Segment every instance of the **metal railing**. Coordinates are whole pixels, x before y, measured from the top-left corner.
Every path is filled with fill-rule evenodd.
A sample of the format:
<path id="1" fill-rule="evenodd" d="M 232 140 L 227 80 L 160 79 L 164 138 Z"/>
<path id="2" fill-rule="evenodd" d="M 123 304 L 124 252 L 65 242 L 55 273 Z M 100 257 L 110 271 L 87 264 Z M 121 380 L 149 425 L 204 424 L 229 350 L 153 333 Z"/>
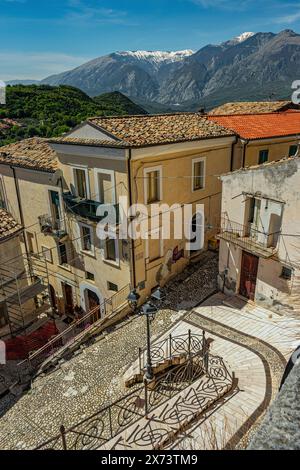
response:
<path id="1" fill-rule="evenodd" d="M 249 251 L 254 251 L 260 254 L 264 254 L 271 257 L 276 251 L 277 241 L 276 242 L 276 246 L 272 246 L 272 242 L 276 239 L 273 237 L 279 235 L 259 230 L 250 224 L 250 223 L 246 225 L 235 222 L 225 217 L 221 217 L 221 223 L 220 230 L 218 237 L 239 245 L 243 248 Z"/>
<path id="2" fill-rule="evenodd" d="M 38 217 L 39 222 L 40 226 L 41 232 L 46 235 L 51 235 L 57 238 L 61 238 L 66 237 L 67 233 L 65 229 L 65 222 L 59 219 L 55 219 L 47 214 Z"/>
<path id="3" fill-rule="evenodd" d="M 175 357 L 181 356 L 186 357 L 192 354 L 201 353 L 201 351 L 204 356 L 206 344 L 205 334 L 204 330 L 202 335 L 192 334 L 190 329 L 188 331 L 188 335 L 180 335 L 174 336 L 171 334 L 161 341 L 155 342 L 151 348 L 151 363 L 154 368 L 165 361 L 171 361 Z M 146 370 L 147 360 L 147 352 L 139 348 L 139 366 L 140 374 Z"/>
<path id="4" fill-rule="evenodd" d="M 77 342 L 80 338 L 91 330 L 99 325 L 106 319 L 108 315 L 112 315 L 124 306 L 127 301 L 127 297 L 131 287 L 127 285 L 111 298 L 106 300 L 100 305 L 84 315 L 73 323 L 62 332 L 51 339 L 41 348 L 29 354 L 28 358 L 18 364 L 19 368 L 28 367 L 33 370 L 40 366 L 44 361 L 49 360 L 60 354 L 63 349 L 72 345 Z M 117 299 L 113 298 L 117 295 Z M 113 305 L 115 309 L 111 309 Z"/>
<path id="5" fill-rule="evenodd" d="M 62 425 L 58 434 L 38 446 L 35 450 L 96 450 L 105 445 L 105 448 L 115 448 L 118 442 L 122 442 L 122 433 L 135 423 L 147 416 L 150 424 L 152 418 L 148 415 L 185 390 L 200 378 L 205 376 L 207 380 L 200 381 L 196 391 L 199 397 L 194 411 L 189 404 L 189 412 L 197 416 L 211 404 L 215 402 L 234 387 L 234 375 L 230 373 L 221 357 L 211 355 L 207 347 L 204 354 L 200 351 L 190 355 L 187 361 L 183 364 L 175 367 L 163 374 L 155 381 L 154 385 L 146 382 L 120 399 L 105 407 L 71 427 L 67 429 Z M 186 411 L 177 402 L 176 407 L 177 416 L 171 416 L 172 424 L 169 428 L 166 416 L 162 422 L 165 426 L 165 436 L 142 429 L 137 438 L 132 437 L 132 444 L 137 439 L 136 444 L 141 447 L 148 445 L 150 436 L 152 448 L 156 448 L 160 443 L 174 435 L 174 427 L 180 429 L 181 424 L 186 417 Z"/>
<path id="6" fill-rule="evenodd" d="M 81 217 L 89 219 L 95 221 L 101 221 L 105 216 L 98 216 L 97 211 L 98 207 L 104 205 L 104 204 L 94 200 L 86 199 L 82 199 L 73 195 L 73 194 L 69 192 L 67 193 L 63 193 L 63 199 L 65 203 L 66 210 Z M 119 204 L 112 204 L 115 210 L 116 218 L 116 223 L 119 223 Z"/>

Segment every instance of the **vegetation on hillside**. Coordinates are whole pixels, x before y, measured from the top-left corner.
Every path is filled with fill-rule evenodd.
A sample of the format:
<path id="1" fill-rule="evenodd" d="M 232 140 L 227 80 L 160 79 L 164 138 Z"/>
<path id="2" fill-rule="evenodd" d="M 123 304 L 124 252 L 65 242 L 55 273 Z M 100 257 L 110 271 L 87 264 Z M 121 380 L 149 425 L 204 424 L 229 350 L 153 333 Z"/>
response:
<path id="1" fill-rule="evenodd" d="M 147 114 L 144 110 L 119 92 L 105 94 L 93 99 L 77 88 L 63 85 L 56 87 L 45 85 L 16 85 L 7 87 L 7 104 L 0 107 L 0 146 L 26 138 L 37 136 L 48 138 L 58 136 L 69 130 L 90 116 L 138 114 Z"/>

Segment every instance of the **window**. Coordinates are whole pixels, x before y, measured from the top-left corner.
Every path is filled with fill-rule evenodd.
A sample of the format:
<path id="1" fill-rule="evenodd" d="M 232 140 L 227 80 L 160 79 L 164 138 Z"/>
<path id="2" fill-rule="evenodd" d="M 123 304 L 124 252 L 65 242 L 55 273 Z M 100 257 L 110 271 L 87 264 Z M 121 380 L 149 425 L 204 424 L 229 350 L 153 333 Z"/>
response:
<path id="1" fill-rule="evenodd" d="M 30 232 L 26 232 L 26 236 L 27 240 L 28 248 L 29 253 L 32 254 L 34 253 L 34 234 Z"/>
<path id="2" fill-rule="evenodd" d="M 298 148 L 298 146 L 296 145 L 291 145 L 289 149 L 289 157 L 295 156 L 297 152 Z"/>
<path id="3" fill-rule="evenodd" d="M 161 170 L 160 166 L 155 168 L 145 169 L 144 173 L 145 179 L 145 202 L 148 204 L 154 203 L 159 201 L 162 199 L 161 176 Z"/>
<path id="4" fill-rule="evenodd" d="M 206 159 L 202 158 L 201 159 L 193 160 L 193 166 L 192 177 L 193 175 L 192 182 L 192 187 L 193 191 L 204 189 L 205 185 L 205 160 Z"/>
<path id="5" fill-rule="evenodd" d="M 85 274 L 86 279 L 91 281 L 95 281 L 95 277 L 93 273 L 87 272 Z"/>
<path id="6" fill-rule="evenodd" d="M 116 292 L 118 292 L 118 286 L 115 284 L 109 281 L 108 280 L 107 285 L 108 290 Z"/>
<path id="7" fill-rule="evenodd" d="M 107 238 L 106 241 L 105 258 L 106 260 L 115 261 L 117 260 L 117 250 L 116 248 L 117 240 L 112 238 Z"/>
<path id="8" fill-rule="evenodd" d="M 282 269 L 281 278 L 288 280 L 291 280 L 292 276 L 292 269 L 287 267 L 283 267 Z"/>
<path id="9" fill-rule="evenodd" d="M 114 171 L 108 170 L 96 170 L 96 188 L 98 188 L 98 201 L 104 204 L 115 204 L 116 197 L 115 196 L 115 182 Z"/>
<path id="10" fill-rule="evenodd" d="M 76 192 L 77 196 L 84 199 L 87 199 L 88 197 L 87 179 L 88 173 L 86 169 L 81 169 L 75 168 L 74 171 L 74 180 Z"/>
<path id="11" fill-rule="evenodd" d="M 93 242 L 92 229 L 90 226 L 81 224 L 80 223 L 81 242 L 81 246 L 83 251 L 85 251 L 89 252 L 93 251 Z"/>
<path id="12" fill-rule="evenodd" d="M 51 190 L 49 191 L 50 209 L 50 213 L 51 219 L 53 226 L 54 229 L 58 230 L 60 226 L 61 213 L 60 212 L 60 203 L 59 192 Z"/>
<path id="13" fill-rule="evenodd" d="M 0 178 L 0 208 L 3 209 L 7 209 L 6 199 L 5 196 L 5 192 L 4 187 L 3 180 L 4 179 Z"/>
<path id="14" fill-rule="evenodd" d="M 68 264 L 67 247 L 65 243 L 59 243 L 58 246 L 58 250 L 59 264 L 63 266 Z"/>
<path id="15" fill-rule="evenodd" d="M 259 153 L 259 162 L 257 163 L 261 164 L 266 163 L 268 160 L 269 151 L 267 150 L 261 150 Z"/>
<path id="16" fill-rule="evenodd" d="M 52 251 L 48 247 L 42 246 L 41 247 L 43 256 L 45 259 L 46 260 L 51 263 L 53 262 L 52 255 Z"/>

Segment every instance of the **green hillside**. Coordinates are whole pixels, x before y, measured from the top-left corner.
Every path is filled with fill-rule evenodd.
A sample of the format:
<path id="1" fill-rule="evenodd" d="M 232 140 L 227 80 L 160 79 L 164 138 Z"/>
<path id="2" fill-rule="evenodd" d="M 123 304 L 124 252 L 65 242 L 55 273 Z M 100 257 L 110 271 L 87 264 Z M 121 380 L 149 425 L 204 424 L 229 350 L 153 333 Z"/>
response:
<path id="1" fill-rule="evenodd" d="M 79 89 L 69 86 L 60 86 L 56 87 L 45 85 L 15 85 L 7 87 L 7 104 L 0 107 L 0 145 L 5 145 L 12 142 L 33 136 L 54 137 L 66 132 L 90 116 L 111 115 L 142 114 L 147 112 L 119 92 L 109 93 L 99 96 L 94 99 L 89 97 Z M 7 118 L 14 121 L 6 120 Z"/>

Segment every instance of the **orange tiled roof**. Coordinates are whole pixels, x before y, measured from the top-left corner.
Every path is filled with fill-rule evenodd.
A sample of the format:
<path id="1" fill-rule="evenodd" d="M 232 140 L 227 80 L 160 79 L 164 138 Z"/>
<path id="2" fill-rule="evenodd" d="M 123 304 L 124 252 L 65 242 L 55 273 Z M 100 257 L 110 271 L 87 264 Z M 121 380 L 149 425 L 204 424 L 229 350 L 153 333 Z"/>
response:
<path id="1" fill-rule="evenodd" d="M 296 112 L 286 112 L 284 113 L 257 114 L 222 116 L 208 116 L 208 119 L 234 132 L 244 139 L 252 140 L 276 137 L 293 136 L 300 135 L 300 113 Z"/>
<path id="2" fill-rule="evenodd" d="M 16 221 L 11 214 L 4 209 L 0 209 L 0 242 L 4 240 L 6 238 L 21 230 L 22 228 Z"/>
<path id="3" fill-rule="evenodd" d="M 210 115 L 224 115 L 247 114 L 251 114 L 266 113 L 284 111 L 291 107 L 295 107 L 291 101 L 257 101 L 255 102 L 230 102 L 215 108 L 209 112 Z"/>
<path id="4" fill-rule="evenodd" d="M 131 146 L 136 147 L 174 143 L 197 140 L 208 138 L 232 135 L 234 134 L 228 130 L 221 127 L 216 123 L 209 120 L 204 116 L 198 113 L 176 113 L 172 114 L 113 117 L 93 117 L 87 121 L 123 142 Z"/>
<path id="5" fill-rule="evenodd" d="M 4 164 L 18 166 L 30 169 L 51 172 L 55 172 L 58 166 L 58 162 L 56 152 L 52 149 L 45 139 L 34 137 L 35 138 L 26 139 L 15 143 L 0 147 L 0 164 Z"/>

